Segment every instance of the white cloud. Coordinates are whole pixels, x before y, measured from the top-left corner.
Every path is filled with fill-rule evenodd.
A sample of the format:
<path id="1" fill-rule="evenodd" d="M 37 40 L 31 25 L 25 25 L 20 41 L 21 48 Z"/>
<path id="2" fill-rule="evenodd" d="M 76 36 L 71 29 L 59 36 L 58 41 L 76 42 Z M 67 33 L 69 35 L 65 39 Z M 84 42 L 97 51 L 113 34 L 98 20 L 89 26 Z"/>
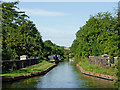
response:
<path id="1" fill-rule="evenodd" d="M 69 15 L 63 12 L 50 11 L 41 9 L 31 9 L 25 8 L 21 8 L 20 11 L 25 11 L 25 12 L 29 17 L 29 15 L 32 16 L 64 16 Z"/>

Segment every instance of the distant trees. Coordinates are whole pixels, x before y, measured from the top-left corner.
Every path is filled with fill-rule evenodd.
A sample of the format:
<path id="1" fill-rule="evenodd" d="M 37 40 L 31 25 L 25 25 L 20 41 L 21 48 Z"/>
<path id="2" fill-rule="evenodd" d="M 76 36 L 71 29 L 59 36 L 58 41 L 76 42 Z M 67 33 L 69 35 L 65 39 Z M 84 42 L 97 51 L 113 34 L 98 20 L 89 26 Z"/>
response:
<path id="1" fill-rule="evenodd" d="M 44 49 L 43 56 L 47 58 L 48 56 L 54 54 L 58 54 L 62 56 L 63 56 L 65 52 L 64 47 L 60 46 L 62 47 L 55 45 L 57 44 L 53 44 L 50 40 L 46 40 L 44 43 Z"/>
<path id="2" fill-rule="evenodd" d="M 2 18 L 0 18 L 1 22 L 0 25 L 2 28 L 2 60 L 11 60 L 20 59 L 18 58 L 22 55 L 27 55 L 31 57 L 38 57 L 42 58 L 52 54 L 59 54 L 63 55 L 64 53 L 64 49 L 61 47 L 54 44 L 49 40 L 43 42 L 42 37 L 37 29 L 35 25 L 32 21 L 28 20 L 29 17 L 24 13 L 26 12 L 19 11 L 16 9 L 20 9 L 16 6 L 18 3 L 18 1 L 14 2 L 2 2 L 1 6 L 2 12 Z"/>
<path id="3" fill-rule="evenodd" d="M 119 39 L 118 30 L 120 29 L 119 26 L 118 17 L 112 17 L 110 13 L 106 12 L 104 13 L 99 13 L 95 16 L 93 16 L 88 20 L 84 26 L 80 28 L 76 34 L 76 38 L 73 43 L 70 49 L 71 49 L 71 52 L 73 52 L 77 59 L 78 58 L 83 56 L 88 57 L 90 55 L 99 56 L 103 54 L 108 54 L 113 57 L 114 56 L 119 56 L 119 50 L 118 45 Z"/>

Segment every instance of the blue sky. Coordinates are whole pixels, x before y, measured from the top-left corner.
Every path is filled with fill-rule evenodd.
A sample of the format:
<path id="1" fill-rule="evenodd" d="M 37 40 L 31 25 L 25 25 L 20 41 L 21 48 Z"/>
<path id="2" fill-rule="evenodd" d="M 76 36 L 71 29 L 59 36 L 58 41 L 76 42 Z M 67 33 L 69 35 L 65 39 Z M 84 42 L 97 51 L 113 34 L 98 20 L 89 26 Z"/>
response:
<path id="1" fill-rule="evenodd" d="M 19 7 L 21 11 L 25 11 L 28 16 L 30 16 L 30 20 L 33 21 L 34 25 L 35 23 L 37 28 L 38 29 L 42 36 L 43 41 L 47 40 L 51 40 L 54 43 L 58 45 L 63 46 L 69 47 L 71 46 L 74 39 L 75 39 L 75 35 L 79 28 L 83 26 L 90 17 L 90 15 L 95 15 L 99 12 L 105 12 L 109 11 L 110 12 L 114 15 L 115 15 L 115 10 L 113 9 L 117 9 L 117 2 L 20 2 L 18 6 Z"/>

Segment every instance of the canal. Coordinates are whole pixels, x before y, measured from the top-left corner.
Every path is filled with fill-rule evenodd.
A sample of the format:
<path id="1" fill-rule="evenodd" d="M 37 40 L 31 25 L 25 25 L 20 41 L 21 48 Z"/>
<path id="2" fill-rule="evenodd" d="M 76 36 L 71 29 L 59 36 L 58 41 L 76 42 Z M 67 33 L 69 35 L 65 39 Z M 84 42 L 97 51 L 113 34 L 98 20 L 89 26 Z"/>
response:
<path id="1" fill-rule="evenodd" d="M 113 82 L 111 81 L 106 80 L 93 77 L 81 74 L 81 73 L 77 67 L 72 64 L 74 63 L 68 62 L 60 62 L 57 66 L 47 73 L 46 75 L 33 77 L 31 78 L 23 79 L 18 81 L 12 82 L 3 83 L 2 86 L 4 88 L 113 88 L 114 86 L 113 87 Z"/>

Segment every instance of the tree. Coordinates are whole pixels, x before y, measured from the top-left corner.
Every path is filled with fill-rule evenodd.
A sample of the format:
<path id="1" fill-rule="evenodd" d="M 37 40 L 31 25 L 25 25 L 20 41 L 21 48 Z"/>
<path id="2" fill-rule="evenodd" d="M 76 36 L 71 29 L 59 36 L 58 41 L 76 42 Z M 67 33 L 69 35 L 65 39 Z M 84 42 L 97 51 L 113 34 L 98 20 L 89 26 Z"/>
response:
<path id="1" fill-rule="evenodd" d="M 17 2 L 3 2 L 2 5 L 2 13 L 3 11 L 2 16 L 3 17 L 2 24 L 2 45 L 3 43 L 2 50 L 2 54 L 3 60 L 12 60 L 19 59 L 20 56 L 24 54 L 27 55 L 29 55 L 31 57 L 40 57 L 42 55 L 43 49 L 43 45 L 44 47 L 43 43 L 42 38 L 39 32 L 35 26 L 32 21 L 31 21 L 26 18 L 30 18 L 24 13 L 26 12 L 17 11 L 17 9 L 19 9 L 16 5 L 18 4 L 18 0 Z"/>
<path id="2" fill-rule="evenodd" d="M 116 65 L 116 70 L 117 70 L 116 74 L 116 78 L 115 83 L 114 83 L 116 87 L 120 89 L 120 58 L 119 59 Z M 120 4 L 120 0 L 118 3 L 118 22 L 117 27 L 118 25 L 117 31 L 118 29 L 118 36 L 119 34 L 120 35 Z M 120 48 L 120 42 L 118 44 L 118 48 Z M 120 51 L 117 53 L 119 53 L 118 57 L 120 57 L 120 53 Z M 119 39 L 120 41 L 120 36 Z"/>
<path id="3" fill-rule="evenodd" d="M 83 27 L 80 28 L 76 34 L 76 38 L 73 43 L 70 49 L 71 49 L 71 52 L 73 52 L 76 58 L 79 58 L 83 56 L 88 57 L 89 55 L 100 56 L 103 54 L 110 54 L 108 55 L 115 57 L 113 56 L 118 56 L 119 54 L 118 41 L 119 43 L 118 28 L 119 28 L 118 24 L 119 24 L 117 20 L 117 17 L 112 17 L 110 13 L 108 12 L 104 12 L 106 13 L 99 13 L 95 16 L 90 17 L 90 18 Z"/>
<path id="4" fill-rule="evenodd" d="M 47 58 L 49 57 L 47 56 L 54 54 L 58 54 L 62 56 L 66 53 L 65 52 L 64 47 L 60 46 L 62 47 L 55 45 L 57 44 L 53 44 L 50 40 L 46 40 L 44 43 L 44 49 L 43 56 Z"/>

